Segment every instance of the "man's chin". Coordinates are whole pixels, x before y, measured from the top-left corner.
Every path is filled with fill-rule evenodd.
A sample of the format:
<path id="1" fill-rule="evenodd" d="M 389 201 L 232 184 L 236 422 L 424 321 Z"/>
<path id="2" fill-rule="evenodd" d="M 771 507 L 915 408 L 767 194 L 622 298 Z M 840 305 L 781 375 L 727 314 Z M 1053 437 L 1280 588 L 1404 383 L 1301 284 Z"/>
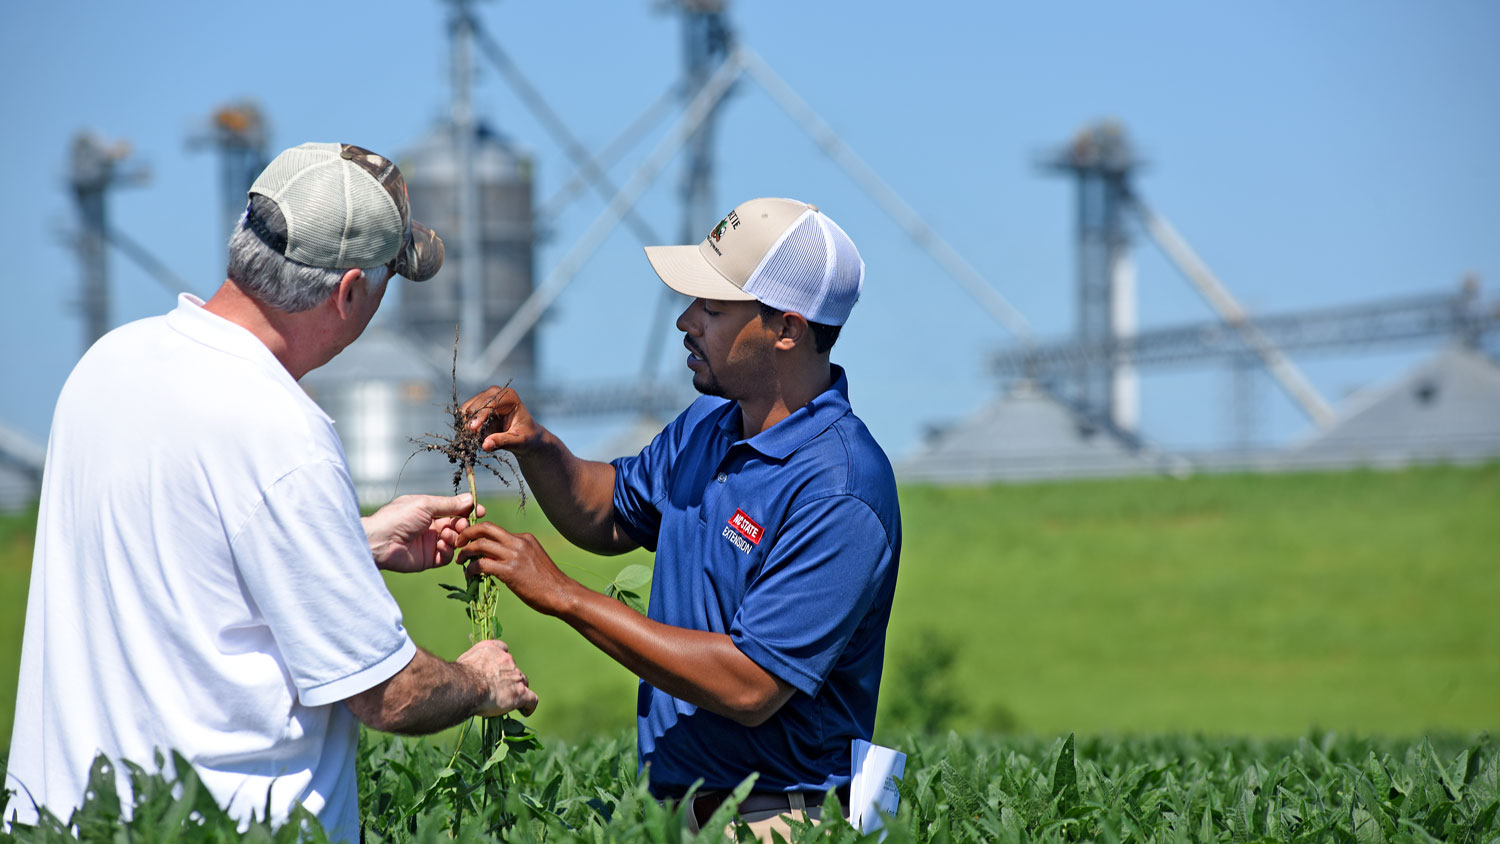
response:
<path id="1" fill-rule="evenodd" d="M 724 393 L 720 384 L 711 374 L 705 373 L 695 373 L 692 380 L 692 384 L 695 390 L 704 395 L 712 397 L 724 397 Z"/>

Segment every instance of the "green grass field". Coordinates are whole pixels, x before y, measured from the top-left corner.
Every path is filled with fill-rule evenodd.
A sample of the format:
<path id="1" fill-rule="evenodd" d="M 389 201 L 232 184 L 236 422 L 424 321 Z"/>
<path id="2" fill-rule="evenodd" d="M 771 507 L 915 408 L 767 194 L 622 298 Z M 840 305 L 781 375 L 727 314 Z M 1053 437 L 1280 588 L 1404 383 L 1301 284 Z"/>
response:
<path id="1" fill-rule="evenodd" d="M 903 487 L 905 546 L 888 651 L 879 733 L 888 734 L 914 726 L 1059 735 L 1195 733 L 1291 737 L 1316 727 L 1369 734 L 1414 735 L 1427 730 L 1473 732 L 1500 726 L 1500 466 L 1325 474 L 1218 476 L 961 488 Z M 559 622 L 537 616 L 507 596 L 500 609 L 506 638 L 543 701 L 531 722 L 544 739 L 626 729 L 632 721 L 634 679 Z M 8 744 L 30 547 L 30 519 L 0 522 L 0 735 Z M 436 584 L 461 577 L 451 569 L 388 579 L 418 643 L 450 658 L 467 646 L 464 613 Z M 518 515 L 513 499 L 490 502 L 491 518 L 511 528 L 535 532 L 566 570 L 598 589 L 624 564 L 650 560 L 644 552 L 606 560 L 573 550 L 551 533 L 535 506 Z"/>

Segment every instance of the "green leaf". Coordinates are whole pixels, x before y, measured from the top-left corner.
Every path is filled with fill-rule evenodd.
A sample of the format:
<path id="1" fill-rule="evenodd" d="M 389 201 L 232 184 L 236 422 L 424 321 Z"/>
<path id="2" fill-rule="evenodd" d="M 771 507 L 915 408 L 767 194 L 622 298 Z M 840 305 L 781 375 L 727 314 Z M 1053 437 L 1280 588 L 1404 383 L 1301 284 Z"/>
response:
<path id="1" fill-rule="evenodd" d="M 738 804 L 745 799 L 752 790 L 758 774 L 752 773 L 745 780 L 741 782 L 713 813 L 707 823 L 702 826 L 703 831 L 709 831 L 722 830 L 736 820 Z M 715 840 L 709 836 L 705 836 L 705 840 Z"/>
<path id="2" fill-rule="evenodd" d="M 1355 838 L 1359 844 L 1387 844 L 1387 839 L 1381 824 L 1371 812 L 1357 806 L 1352 809 L 1352 818 Z"/>
<path id="3" fill-rule="evenodd" d="M 510 748 L 508 743 L 502 741 L 498 742 L 483 765 L 480 769 L 481 774 L 485 773 L 505 759 L 509 752 Z"/>
<path id="4" fill-rule="evenodd" d="M 1461 800 L 1463 795 L 1464 776 L 1466 772 L 1468 751 L 1463 751 L 1455 762 L 1452 770 L 1445 766 L 1437 756 L 1436 752 L 1428 742 L 1427 749 L 1431 756 L 1431 763 L 1447 796 L 1455 800 Z"/>
<path id="5" fill-rule="evenodd" d="M 91 767 L 82 806 L 76 814 L 79 839 L 84 840 L 108 840 L 120 824 L 122 812 L 113 766 L 103 753 L 97 755 Z"/>
<path id="6" fill-rule="evenodd" d="M 1383 765 L 1376 756 L 1372 749 L 1368 754 L 1366 762 L 1366 772 L 1377 795 L 1384 799 L 1389 797 L 1391 789 L 1391 780 Z"/>
<path id="7" fill-rule="evenodd" d="M 1480 811 L 1469 825 L 1469 830 L 1472 835 L 1476 836 L 1480 833 L 1488 831 L 1491 824 L 1500 808 L 1500 799 L 1491 802 L 1487 807 Z"/>
<path id="8" fill-rule="evenodd" d="M 979 814 L 983 801 L 978 792 L 963 774 L 946 759 L 939 762 L 939 778 L 949 806 L 964 817 L 972 817 Z"/>
<path id="9" fill-rule="evenodd" d="M 1242 790 L 1238 800 L 1230 808 L 1228 823 L 1234 842 L 1250 842 L 1253 833 L 1251 816 L 1253 812 L 1254 796 L 1250 790 Z"/>
<path id="10" fill-rule="evenodd" d="M 636 612 L 643 615 L 647 614 L 647 605 L 645 599 L 637 593 L 630 591 L 619 591 L 613 596 L 622 603 Z"/>
<path id="11" fill-rule="evenodd" d="M 653 572 L 651 568 L 640 564 L 632 564 L 621 569 L 616 575 L 612 583 L 618 590 L 625 591 L 639 592 L 642 588 L 650 584 L 652 580 Z"/>
<path id="12" fill-rule="evenodd" d="M 1427 843 L 1425 844 L 1442 844 L 1439 839 L 1435 838 L 1418 824 L 1408 819 L 1401 819 L 1401 825 L 1406 828 L 1411 835 L 1415 836 L 1415 840 Z"/>
<path id="13" fill-rule="evenodd" d="M 1363 778 L 1356 776 L 1352 778 L 1355 791 L 1365 805 L 1372 817 L 1378 820 L 1384 835 L 1389 835 L 1395 832 L 1395 821 L 1394 812 L 1389 809 L 1385 800 L 1380 796 L 1382 792 L 1377 791 L 1370 783 Z"/>
<path id="14" fill-rule="evenodd" d="M 1054 798 L 1061 798 L 1058 809 L 1065 813 L 1071 808 L 1077 797 L 1077 774 L 1075 758 L 1075 734 L 1070 732 L 1065 740 L 1054 765 L 1051 787 L 1051 792 Z"/>

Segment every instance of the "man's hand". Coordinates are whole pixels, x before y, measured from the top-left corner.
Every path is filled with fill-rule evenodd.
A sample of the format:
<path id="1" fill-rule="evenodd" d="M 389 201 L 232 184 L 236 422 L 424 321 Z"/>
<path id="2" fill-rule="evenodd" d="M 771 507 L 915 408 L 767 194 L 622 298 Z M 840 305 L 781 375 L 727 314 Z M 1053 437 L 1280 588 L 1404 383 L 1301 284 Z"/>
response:
<path id="1" fill-rule="evenodd" d="M 405 573 L 422 571 L 447 564 L 457 546 L 460 533 L 469 525 L 466 517 L 471 510 L 472 498 L 467 492 L 458 496 L 406 495 L 397 498 L 371 515 L 362 519 L 373 556 L 378 567 L 386 570 Z M 484 508 L 480 505 L 479 516 L 484 515 Z"/>
<path id="2" fill-rule="evenodd" d="M 514 389 L 492 386 L 464 403 L 462 412 L 470 415 L 469 427 L 484 436 L 482 446 L 485 451 L 503 449 L 519 454 L 538 441 L 544 430 L 536 423 Z"/>
<path id="3" fill-rule="evenodd" d="M 476 714 L 485 717 L 495 717 L 516 709 L 526 716 L 533 714 L 538 702 L 538 696 L 529 687 L 527 678 L 516 665 L 505 643 L 499 640 L 484 640 L 477 643 L 454 661 L 471 672 L 487 690 L 488 697 Z"/>
<path id="4" fill-rule="evenodd" d="M 470 430 L 480 436 L 484 451 L 509 450 L 547 519 L 570 543 L 597 554 L 619 554 L 639 546 L 614 520 L 613 492 L 617 473 L 611 463 L 579 459 L 562 441 L 534 419 L 513 389 L 492 386 L 465 402 L 462 408 Z"/>
<path id="5" fill-rule="evenodd" d="M 532 534 L 513 534 L 493 523 L 480 523 L 468 526 L 458 537 L 457 561 L 466 565 L 468 572 L 492 575 L 502 581 L 526 604 L 547 615 L 558 615 L 565 609 L 573 596 L 584 587 L 562 573 Z"/>
<path id="6" fill-rule="evenodd" d="M 381 731 L 415 735 L 429 734 L 453 726 L 472 716 L 494 717 L 516 709 L 527 716 L 535 710 L 539 697 L 529 689 L 527 678 L 516 665 L 504 642 L 495 639 L 478 642 L 451 664 L 420 648 L 403 669 L 385 681 L 344 700 L 350 711 L 365 725 Z"/>

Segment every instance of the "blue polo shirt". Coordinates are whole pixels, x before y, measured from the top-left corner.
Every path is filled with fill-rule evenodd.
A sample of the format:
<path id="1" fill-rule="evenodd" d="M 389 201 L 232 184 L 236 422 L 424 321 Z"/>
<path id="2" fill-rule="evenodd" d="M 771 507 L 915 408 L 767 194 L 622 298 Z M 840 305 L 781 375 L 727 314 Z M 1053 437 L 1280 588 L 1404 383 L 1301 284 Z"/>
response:
<path id="1" fill-rule="evenodd" d="M 667 427 L 637 456 L 615 460 L 614 518 L 638 543 L 657 552 L 648 616 L 669 625 L 726 634 L 745 655 L 798 690 L 766 723 L 752 729 L 640 683 L 638 701 L 638 753 L 658 796 L 683 791 L 701 777 L 709 789 L 730 789 L 758 771 L 757 790 L 827 790 L 850 781 L 850 740 L 872 737 L 885 642 L 901 547 L 900 517 L 894 476 L 888 458 L 851 409 L 844 370 L 834 366 L 835 383 L 807 405 L 753 438 L 741 439 L 739 405 L 721 398 L 701 397 Z"/>

